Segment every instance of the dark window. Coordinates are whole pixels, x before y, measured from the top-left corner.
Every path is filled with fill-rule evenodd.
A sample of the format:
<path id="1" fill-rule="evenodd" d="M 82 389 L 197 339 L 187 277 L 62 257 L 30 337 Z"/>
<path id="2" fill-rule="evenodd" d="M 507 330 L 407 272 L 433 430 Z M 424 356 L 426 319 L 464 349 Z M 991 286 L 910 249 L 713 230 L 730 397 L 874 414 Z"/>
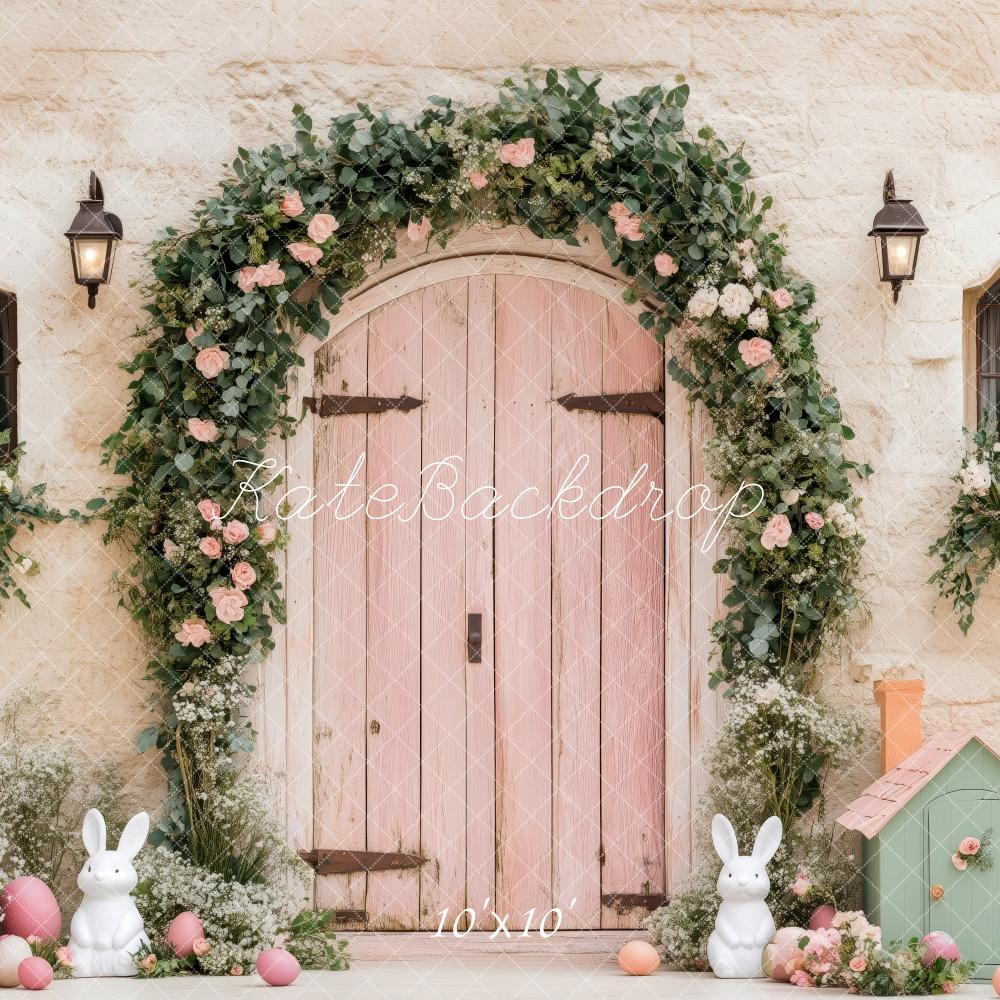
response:
<path id="1" fill-rule="evenodd" d="M 976 305 L 977 381 L 977 422 L 981 425 L 985 416 L 1000 417 L 1000 321 L 1000 280 L 985 292 Z"/>
<path id="2" fill-rule="evenodd" d="M 17 443 L 16 398 L 17 380 L 17 345 L 16 300 L 14 295 L 0 291 L 0 432 L 9 430 L 10 436 L 9 448 L 13 449 Z"/>

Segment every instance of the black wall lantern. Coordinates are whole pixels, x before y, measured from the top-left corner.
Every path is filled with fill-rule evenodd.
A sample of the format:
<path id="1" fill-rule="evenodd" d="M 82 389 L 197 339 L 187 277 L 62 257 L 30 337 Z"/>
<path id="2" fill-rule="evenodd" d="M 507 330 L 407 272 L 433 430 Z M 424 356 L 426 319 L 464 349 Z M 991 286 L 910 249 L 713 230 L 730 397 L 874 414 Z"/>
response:
<path id="1" fill-rule="evenodd" d="M 891 170 L 886 175 L 883 192 L 884 207 L 875 215 L 872 228 L 868 235 L 875 237 L 880 281 L 892 283 L 894 302 L 898 301 L 899 294 L 903 281 L 910 281 L 914 279 L 921 236 L 929 232 L 919 213 L 909 199 L 896 199 L 893 174 Z"/>
<path id="2" fill-rule="evenodd" d="M 89 198 L 80 201 L 79 210 L 66 234 L 70 242 L 75 282 L 88 287 L 88 308 L 95 309 L 98 286 L 110 280 L 117 242 L 123 238 L 122 223 L 117 216 L 104 210 L 104 199 L 102 185 L 92 170 L 90 176 Z"/>

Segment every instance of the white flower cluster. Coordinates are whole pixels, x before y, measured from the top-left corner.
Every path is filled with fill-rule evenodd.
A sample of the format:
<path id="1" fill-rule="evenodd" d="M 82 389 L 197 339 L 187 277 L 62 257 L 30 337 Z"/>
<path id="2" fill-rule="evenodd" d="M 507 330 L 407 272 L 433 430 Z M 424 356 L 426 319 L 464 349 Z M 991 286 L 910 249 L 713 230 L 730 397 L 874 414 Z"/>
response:
<path id="1" fill-rule="evenodd" d="M 826 518 L 833 526 L 838 536 L 845 539 L 852 537 L 857 534 L 857 524 L 855 515 L 846 508 L 844 504 L 838 501 L 830 505 L 826 511 Z"/>
<path id="2" fill-rule="evenodd" d="M 248 972 L 261 950 L 272 947 L 282 926 L 294 908 L 295 900 L 291 894 L 267 884 L 245 884 L 224 879 L 221 875 L 196 866 L 178 854 L 160 845 L 156 850 L 142 852 L 134 863 L 140 882 L 135 892 L 135 900 L 148 930 L 155 938 L 162 938 L 171 920 L 183 910 L 194 911 L 202 921 L 212 949 L 200 959 L 200 965 L 208 974 L 225 975 L 237 966 Z"/>
<path id="3" fill-rule="evenodd" d="M 4 493 L 8 494 L 12 492 L 14 488 L 14 481 L 11 475 L 6 470 L 0 469 L 0 493 Z"/>
<path id="4" fill-rule="evenodd" d="M 961 470 L 960 475 L 963 492 L 978 495 L 983 495 L 989 490 L 992 484 L 992 477 L 989 465 L 985 462 L 980 462 L 970 458 Z"/>

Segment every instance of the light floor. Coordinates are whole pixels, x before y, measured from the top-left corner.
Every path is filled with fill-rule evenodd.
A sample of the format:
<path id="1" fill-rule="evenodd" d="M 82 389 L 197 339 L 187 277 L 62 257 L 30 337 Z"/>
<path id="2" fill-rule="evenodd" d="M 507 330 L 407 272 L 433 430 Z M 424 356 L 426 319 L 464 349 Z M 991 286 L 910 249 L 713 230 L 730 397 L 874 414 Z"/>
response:
<path id="1" fill-rule="evenodd" d="M 627 977 L 619 971 L 613 958 L 618 944 L 632 935 L 562 932 L 546 940 L 489 941 L 486 933 L 457 940 L 425 934 L 345 934 L 351 941 L 352 969 L 342 973 L 302 973 L 296 983 L 280 992 L 281 1000 L 305 1000 L 313 997 L 334 1000 L 530 1000 L 640 1000 L 646 998 L 696 1000 L 806 1000 L 806 994 L 794 987 L 767 981 L 719 980 L 710 975 L 660 971 L 646 978 Z M 126 979 L 77 980 L 56 982 L 47 995 L 71 1000 L 211 1000 L 216 998 L 261 997 L 267 988 L 255 974 L 242 978 L 180 977 L 139 982 Z M 959 995 L 971 997 L 996 996 L 988 984 L 962 986 Z M 844 996 L 844 990 L 826 990 L 814 1000 Z"/>

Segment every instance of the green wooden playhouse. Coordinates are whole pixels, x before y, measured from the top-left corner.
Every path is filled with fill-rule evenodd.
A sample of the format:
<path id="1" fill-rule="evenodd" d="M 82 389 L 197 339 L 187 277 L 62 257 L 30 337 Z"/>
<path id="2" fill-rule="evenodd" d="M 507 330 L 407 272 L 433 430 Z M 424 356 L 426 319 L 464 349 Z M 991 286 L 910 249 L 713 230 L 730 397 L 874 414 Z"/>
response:
<path id="1" fill-rule="evenodd" d="M 885 944 L 938 930 L 949 933 L 958 943 L 962 957 L 978 962 L 975 979 L 989 979 L 1000 962 L 1000 758 L 985 739 L 973 732 L 940 733 L 881 777 L 850 805 L 837 821 L 843 828 L 863 834 L 863 905 L 868 920 L 881 926 Z M 980 839 L 990 828 L 998 840 L 991 850 L 997 861 L 992 871 L 957 870 L 951 860 L 961 840 L 969 835 Z"/>

